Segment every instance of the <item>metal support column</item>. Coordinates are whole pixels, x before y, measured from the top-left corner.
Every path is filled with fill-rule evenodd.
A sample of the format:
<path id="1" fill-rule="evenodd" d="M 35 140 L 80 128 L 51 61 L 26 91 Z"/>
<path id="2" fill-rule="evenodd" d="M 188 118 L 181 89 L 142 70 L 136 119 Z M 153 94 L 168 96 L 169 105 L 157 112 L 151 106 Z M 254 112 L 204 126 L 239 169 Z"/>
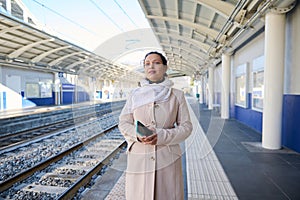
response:
<path id="1" fill-rule="evenodd" d="M 230 118 L 229 117 L 229 104 L 230 86 L 230 57 L 232 56 L 225 54 L 223 54 L 222 57 L 222 83 L 221 102 L 221 118 L 226 119 Z"/>
<path id="2" fill-rule="evenodd" d="M 209 96 L 208 103 L 208 109 L 211 110 L 213 109 L 214 95 L 214 67 L 211 67 L 210 65 L 209 69 L 208 88 L 209 92 L 208 90 L 209 95 L 208 93 Z"/>
<path id="3" fill-rule="evenodd" d="M 204 95 L 205 87 L 204 78 L 205 77 L 201 76 L 200 81 L 200 99 L 199 100 L 200 104 L 203 104 L 204 102 Z"/>
<path id="4" fill-rule="evenodd" d="M 269 149 L 281 149 L 281 137 L 282 115 L 283 91 L 284 64 L 285 32 L 285 15 L 270 12 L 266 14 L 265 21 L 266 22 L 265 29 L 265 55 L 264 98 L 263 119 L 262 142 L 262 147 Z"/>

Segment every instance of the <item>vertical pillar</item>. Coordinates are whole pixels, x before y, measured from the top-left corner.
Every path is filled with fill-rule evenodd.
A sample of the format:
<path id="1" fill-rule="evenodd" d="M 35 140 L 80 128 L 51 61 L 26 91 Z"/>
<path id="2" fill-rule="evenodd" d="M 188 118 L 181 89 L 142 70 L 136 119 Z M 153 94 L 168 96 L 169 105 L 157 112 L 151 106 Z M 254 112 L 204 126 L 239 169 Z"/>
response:
<path id="1" fill-rule="evenodd" d="M 9 14 L 11 14 L 11 0 L 6 0 L 6 9 Z"/>
<path id="2" fill-rule="evenodd" d="M 265 60 L 264 83 L 264 98 L 263 119 L 262 142 L 262 147 L 269 149 L 281 149 L 281 134 L 282 114 L 283 92 L 284 63 L 285 33 L 285 15 L 270 12 L 266 14 L 265 25 Z"/>
<path id="3" fill-rule="evenodd" d="M 204 82 L 204 78 L 205 77 L 201 76 L 200 81 L 200 104 L 203 104 L 204 102 L 204 87 L 205 89 L 204 85 L 205 87 Z"/>
<path id="4" fill-rule="evenodd" d="M 103 97 L 104 91 L 103 87 L 104 89 L 104 80 L 99 80 L 99 86 L 98 90 L 100 94 L 99 95 L 99 99 L 102 99 Z"/>
<path id="5" fill-rule="evenodd" d="M 211 110 L 213 109 L 214 95 L 214 67 L 210 66 L 209 69 L 209 73 L 208 88 L 209 92 L 208 90 L 209 95 L 208 93 L 209 96 L 208 101 L 208 109 Z"/>
<path id="6" fill-rule="evenodd" d="M 222 83 L 221 102 L 221 118 L 226 119 L 230 118 L 229 117 L 229 104 L 230 86 L 230 55 L 224 54 L 222 56 Z"/>
<path id="7" fill-rule="evenodd" d="M 79 83 L 78 79 L 78 75 L 75 76 L 74 85 L 74 102 L 72 103 L 78 103 L 79 101 L 79 92 L 78 87 Z"/>
<path id="8" fill-rule="evenodd" d="M 199 93 L 199 90 L 198 81 L 194 81 L 195 89 L 194 88 L 195 93 L 195 97 L 198 98 Z M 198 100 L 199 100 L 200 99 L 198 99 Z"/>
<path id="9" fill-rule="evenodd" d="M 91 90 L 90 94 L 91 92 L 91 97 L 89 101 L 95 101 L 96 99 L 96 78 L 94 77 L 89 78 L 91 79 L 91 84 L 93 85 L 90 85 Z"/>
<path id="10" fill-rule="evenodd" d="M 58 73 L 54 73 L 54 87 L 55 101 L 55 105 L 61 105 L 61 84 L 60 77 L 64 75 L 60 72 Z"/>

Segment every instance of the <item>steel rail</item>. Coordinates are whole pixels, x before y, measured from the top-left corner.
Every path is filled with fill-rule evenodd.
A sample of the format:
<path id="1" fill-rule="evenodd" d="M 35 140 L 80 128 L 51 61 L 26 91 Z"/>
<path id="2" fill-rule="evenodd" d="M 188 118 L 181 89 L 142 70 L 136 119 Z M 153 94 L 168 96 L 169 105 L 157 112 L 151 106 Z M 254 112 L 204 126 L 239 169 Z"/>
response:
<path id="1" fill-rule="evenodd" d="M 12 142 L 9 144 L 1 146 L 0 147 L 0 152 L 8 148 L 10 148 L 24 144 L 30 141 L 41 139 L 45 138 L 45 137 L 53 135 L 53 132 L 59 132 L 74 126 L 74 120 L 81 121 L 77 124 L 83 124 L 85 120 L 86 121 L 91 117 L 95 115 L 94 113 L 92 114 L 88 114 L 74 118 L 67 120 L 58 122 L 48 125 L 43 126 L 20 132 L 0 137 L 0 144 L 2 145 L 1 142 L 13 139 L 15 140 L 16 138 L 21 140 L 16 142 Z M 54 127 L 60 125 L 64 125 L 64 126 L 57 128 L 49 133 L 43 133 L 37 136 L 32 133 L 34 131 L 40 131 Z M 103 115 L 107 114 L 110 109 L 109 109 L 98 111 L 101 112 L 106 112 Z M 21 138 L 25 138 L 22 140 Z M 71 123 L 68 122 L 73 122 Z M 25 136 L 26 138 L 23 137 Z"/>
<path id="2" fill-rule="evenodd" d="M 71 199 L 76 195 L 78 190 L 82 187 L 88 184 L 94 175 L 98 173 L 101 169 L 101 168 L 109 163 L 110 159 L 114 157 L 121 149 L 121 148 L 126 146 L 126 144 L 125 139 L 123 143 L 122 143 L 117 147 L 105 158 L 100 162 L 84 175 L 79 179 L 68 189 L 57 198 L 57 199 L 62 200 L 67 200 Z"/>
<path id="3" fill-rule="evenodd" d="M 65 156 L 70 154 L 75 151 L 79 149 L 91 141 L 94 140 L 109 131 L 118 126 L 117 125 L 117 124 L 111 126 L 105 130 L 93 136 L 82 142 L 76 144 L 67 150 L 64 151 L 46 160 L 41 162 L 34 166 L 21 172 L 10 178 L 0 183 L 0 192 L 2 192 L 6 190 L 18 182 L 24 180 L 29 177 L 36 172 L 41 170 L 47 167 L 51 164 L 60 160 Z"/>

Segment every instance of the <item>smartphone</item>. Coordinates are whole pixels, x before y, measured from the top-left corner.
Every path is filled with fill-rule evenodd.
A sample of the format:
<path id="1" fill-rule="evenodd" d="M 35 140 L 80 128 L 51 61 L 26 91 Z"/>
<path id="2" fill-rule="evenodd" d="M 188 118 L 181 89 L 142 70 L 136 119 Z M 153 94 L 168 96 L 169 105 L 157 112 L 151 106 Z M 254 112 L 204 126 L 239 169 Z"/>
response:
<path id="1" fill-rule="evenodd" d="M 141 136 L 149 136 L 153 134 L 152 130 L 149 129 L 143 124 L 139 121 L 137 119 L 136 124 L 136 132 Z"/>

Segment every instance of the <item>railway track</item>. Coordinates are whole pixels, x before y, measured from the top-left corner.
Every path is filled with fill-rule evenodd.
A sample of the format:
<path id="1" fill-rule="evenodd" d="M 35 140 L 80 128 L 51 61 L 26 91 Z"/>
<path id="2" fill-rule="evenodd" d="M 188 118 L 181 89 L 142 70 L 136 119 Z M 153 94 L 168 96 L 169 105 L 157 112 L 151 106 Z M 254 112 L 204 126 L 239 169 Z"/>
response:
<path id="1" fill-rule="evenodd" d="M 107 106 L 103 106 L 95 112 L 95 109 L 82 109 L 74 111 L 71 118 L 69 111 L 67 114 L 62 112 L 59 113 L 64 116 L 56 115 L 59 120 L 50 121 L 46 126 L 44 122 L 40 127 L 35 127 L 29 130 L 18 132 L 15 128 L 13 133 L 1 134 L 0 141 L 1 146 L 0 149 L 0 199 L 69 199 L 80 193 L 83 187 L 92 179 L 103 173 L 106 166 L 111 163 L 115 155 L 124 150 L 125 142 L 117 127 L 119 114 L 123 105 L 119 103 L 113 110 Z M 28 117 L 32 120 L 36 121 L 36 117 Z M 21 120 L 15 118 L 16 122 Z"/>
<path id="2" fill-rule="evenodd" d="M 56 155 L 22 172 L 7 180 L 0 183 L 1 197 L 11 199 L 70 199 L 76 195 L 80 189 L 84 187 L 97 174 L 104 173 L 100 170 L 111 162 L 114 156 L 124 149 L 125 145 L 125 141 L 115 124 L 104 131 L 93 136 L 75 145 L 67 150 Z"/>
<path id="3" fill-rule="evenodd" d="M 119 113 L 117 112 L 107 114 L 102 116 L 102 117 L 87 121 L 84 123 L 76 125 L 58 132 L 52 132 L 52 134 L 27 142 L 22 143 L 12 147 L 8 147 L 0 150 L 0 183 L 5 180 L 10 178 L 15 175 L 35 165 L 48 159 L 49 158 L 69 149 L 73 146 L 97 134 L 118 123 L 116 119 Z"/>
<path id="4" fill-rule="evenodd" d="M 111 112 L 111 109 L 104 109 L 99 111 L 90 113 L 91 112 L 85 113 L 87 112 L 75 112 L 71 118 L 63 120 L 53 123 L 34 128 L 27 130 L 9 134 L 4 134 L 0 135 L 0 151 L 6 148 L 20 145 L 28 142 L 29 141 L 35 140 L 49 135 L 53 135 L 53 132 L 60 132 L 68 128 L 72 127 L 76 125 L 82 124 L 89 120 L 91 120 L 95 118 L 101 117 L 101 116 Z M 122 109 L 122 104 L 121 106 L 115 107 L 115 111 Z"/>

